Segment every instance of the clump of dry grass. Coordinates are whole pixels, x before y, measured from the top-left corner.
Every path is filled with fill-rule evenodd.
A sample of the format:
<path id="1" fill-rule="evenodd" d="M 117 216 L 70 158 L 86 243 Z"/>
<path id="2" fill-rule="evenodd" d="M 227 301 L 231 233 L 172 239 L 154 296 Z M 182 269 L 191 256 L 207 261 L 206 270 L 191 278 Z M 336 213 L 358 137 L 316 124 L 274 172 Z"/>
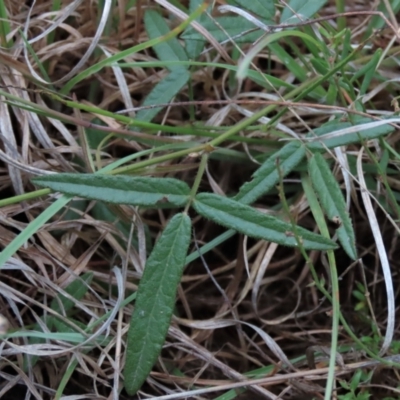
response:
<path id="1" fill-rule="evenodd" d="M 22 196 L 18 202 L 12 200 L 1 208 L 0 243 L 3 250 L 57 199 L 57 194 L 28 197 L 35 189 L 30 177 L 57 172 L 91 172 L 133 154 L 141 154 L 135 174 L 178 178 L 192 184 L 199 164 L 196 153 L 151 163 L 152 158 L 170 154 L 168 150 L 145 154 L 146 150 L 164 144 L 189 143 L 188 147 L 203 144 L 210 138 L 192 135 L 190 128 L 196 124 L 215 136 L 255 113 L 266 104 L 278 104 L 278 108 L 265 117 L 272 118 L 284 107 L 279 89 L 274 93 L 247 79 L 239 85 L 230 72 L 217 67 L 212 63 L 229 63 L 237 51 L 232 43 L 208 45 L 209 50 L 198 58 L 208 66 L 193 68 L 190 86 L 186 85 L 153 121 L 168 130 L 154 134 L 150 128 L 133 128 L 109 115 L 86 111 L 96 108 L 133 117 L 152 88 L 170 73 L 162 67 L 103 68 L 76 84 L 65 97 L 60 91 L 73 77 L 101 60 L 148 40 L 142 17 L 148 8 L 158 9 L 172 27 L 178 25 L 170 7 L 152 2 L 118 2 L 108 11 L 94 2 L 63 2 L 35 1 L 31 7 L 21 2 L 4 1 L 11 33 L 2 36 L 0 112 L 1 150 L 0 181 L 3 199 Z M 192 213 L 194 230 L 190 253 L 193 259 L 186 268 L 178 292 L 176 310 L 160 359 L 136 398 L 270 398 L 322 398 L 328 372 L 327 363 L 332 332 L 332 304 L 317 288 L 315 276 L 330 289 L 330 267 L 325 252 L 310 251 L 313 271 L 298 250 L 238 235 L 214 247 L 203 257 L 198 257 L 198 248 L 212 241 L 224 230 Z M 149 251 L 172 214 L 170 210 L 141 209 L 123 205 L 102 206 L 92 201 L 73 200 L 39 229 L 2 267 L 0 310 L 7 322 L 7 339 L 1 341 L 0 398 L 13 400 L 27 395 L 39 399 L 69 398 L 128 399 L 122 385 L 126 333 L 134 305 L 133 300 Z M 320 104 L 307 98 L 302 104 L 287 103 L 291 107 L 267 133 L 256 122 L 211 154 L 201 189 L 232 196 L 264 159 L 281 146 L 279 139 L 295 134 L 298 138 L 326 122 L 340 107 L 377 118 L 394 112 L 389 100 L 397 87 L 374 80 L 368 90 L 368 110 L 352 110 L 352 92 L 342 89 L 336 104 Z M 352 263 L 344 250 L 335 252 L 340 282 L 340 310 L 355 334 L 374 350 L 388 324 L 386 291 L 376 247 L 358 185 L 350 184 L 337 162 L 333 172 L 349 196 L 360 261 Z M 389 206 L 381 209 L 374 205 L 396 289 L 398 284 L 398 231 L 388 210 L 398 198 L 398 160 L 382 143 L 398 150 L 398 126 L 392 135 L 366 143 L 362 161 L 371 167 L 367 179 L 382 179 L 374 194 Z M 337 378 L 338 394 L 342 393 L 338 382 L 352 382 L 354 371 L 362 369 L 368 391 L 377 397 L 395 390 L 398 371 L 363 364 L 366 355 L 357 348 L 344 328 L 338 333 L 339 345 Z M 310 230 L 317 229 L 308 200 L 299 183 L 306 166 L 302 166 L 282 181 L 295 221 Z M 369 41 L 374 48 L 387 48 L 390 54 L 378 71 L 384 79 L 397 79 L 397 45 L 392 43 L 393 32 L 385 29 Z M 277 55 L 265 51 L 254 60 L 255 66 L 291 85 L 302 85 Z M 282 200 L 277 189 L 262 197 L 254 206 L 275 215 Z M 360 41 L 369 17 L 360 16 L 348 21 L 353 43 Z M 157 55 L 151 47 L 124 57 L 124 62 L 157 61 Z M 343 151 L 353 164 L 350 171 L 354 175 L 361 144 L 351 144 Z M 294 45 L 307 52 L 300 42 L 281 45 L 295 58 Z M 371 5 L 352 1 L 352 10 L 367 11 Z M 320 12 L 323 17 L 336 12 L 330 3 Z M 383 177 L 372 160 L 382 160 Z M 241 44 L 239 49 L 245 54 L 253 45 Z M 68 100 L 87 107 L 81 109 L 70 107 Z M 343 152 L 330 153 L 339 160 Z M 182 126 L 188 131 L 174 135 Z M 33 53 L 48 76 L 44 76 Z M 98 137 L 87 135 L 89 128 Z M 390 198 L 387 187 L 394 189 Z M 90 136 L 93 143 L 84 142 Z"/>

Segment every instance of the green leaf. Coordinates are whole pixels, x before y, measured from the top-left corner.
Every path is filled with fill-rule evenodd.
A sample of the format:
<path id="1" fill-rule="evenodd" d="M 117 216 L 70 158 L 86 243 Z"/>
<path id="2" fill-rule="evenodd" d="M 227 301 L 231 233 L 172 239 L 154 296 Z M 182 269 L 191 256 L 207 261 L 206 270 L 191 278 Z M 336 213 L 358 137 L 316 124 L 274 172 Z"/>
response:
<path id="1" fill-rule="evenodd" d="M 382 53 L 382 49 L 377 49 L 375 53 L 371 59 L 363 69 L 363 81 L 361 87 L 360 86 L 359 96 L 363 96 L 368 90 L 370 86 L 370 84 L 376 73 L 376 71 L 380 63 L 380 61 Z"/>
<path id="2" fill-rule="evenodd" d="M 246 9 L 256 15 L 263 18 L 265 20 L 273 20 L 275 13 L 275 6 L 273 0 L 254 0 L 250 1 L 246 0 L 234 0 L 234 2 L 243 8 Z"/>
<path id="3" fill-rule="evenodd" d="M 134 177 L 118 175 L 114 176 L 99 174 L 78 174 L 66 173 L 64 174 L 49 175 L 33 179 L 33 182 L 38 185 L 50 188 L 51 190 L 85 198 L 119 204 L 130 204 L 134 205 L 159 207 L 169 205 L 175 207 L 179 207 L 183 206 L 187 203 L 190 189 L 185 182 L 172 178 Z"/>
<path id="4" fill-rule="evenodd" d="M 252 181 L 245 183 L 240 189 L 238 194 L 233 199 L 245 204 L 250 204 L 255 202 L 260 197 L 265 194 L 275 186 L 280 181 L 280 176 L 285 176 L 293 170 L 301 161 L 304 157 L 306 148 L 297 141 L 289 143 L 283 147 L 266 160 L 254 173 Z M 280 174 L 278 170 L 278 166 L 280 170 Z"/>
<path id="5" fill-rule="evenodd" d="M 376 121 L 370 118 L 354 118 L 355 124 L 347 122 L 338 122 L 338 120 L 334 120 L 329 122 L 314 130 L 312 134 L 308 134 L 306 138 L 314 138 L 319 135 L 319 140 L 312 141 L 307 143 L 307 147 L 311 150 L 325 150 L 326 147 L 331 149 L 340 146 L 348 145 L 354 143 L 358 143 L 362 140 L 368 140 L 375 139 L 393 132 L 395 128 L 388 123 L 370 128 L 361 127 L 360 131 L 352 132 L 335 137 L 331 136 L 336 132 L 350 127 L 364 124 Z"/>
<path id="6" fill-rule="evenodd" d="M 233 38 L 236 43 L 242 43 L 253 42 L 260 38 L 265 33 L 258 28 L 255 32 L 254 29 L 256 28 L 254 24 L 242 17 L 238 16 L 228 16 L 224 17 L 218 17 L 212 20 L 210 19 L 205 20 L 202 25 L 219 43 Z M 191 28 L 186 29 L 188 30 L 180 36 L 186 40 L 203 40 L 203 35 Z M 243 33 L 248 31 L 251 30 L 253 31 L 243 35 Z M 263 21 L 265 23 L 269 23 L 264 21 Z"/>
<path id="7" fill-rule="evenodd" d="M 326 104 L 331 105 L 337 104 L 337 100 L 339 88 L 337 83 L 331 80 L 329 82 L 329 86 L 326 98 Z"/>
<path id="8" fill-rule="evenodd" d="M 188 216 L 182 213 L 176 215 L 171 219 L 154 248 L 148 259 L 138 288 L 134 312 L 131 320 L 127 339 L 126 358 L 124 373 L 125 389 L 129 395 L 135 394 L 139 389 L 149 374 L 161 351 L 168 329 L 174 307 L 177 288 L 185 265 L 185 261 L 191 235 L 191 222 Z"/>
<path id="9" fill-rule="evenodd" d="M 354 261 L 357 257 L 357 251 L 355 245 L 355 236 L 351 220 L 346 209 L 346 203 L 338 183 L 332 173 L 326 161 L 320 153 L 316 153 L 309 162 L 309 174 L 315 191 L 328 218 L 339 225 L 337 230 L 338 238 L 343 248 Z"/>
<path id="10" fill-rule="evenodd" d="M 156 53 L 158 58 L 162 61 L 188 61 L 187 55 L 184 49 L 181 45 L 176 37 L 153 46 L 153 48 Z M 144 20 L 145 28 L 150 39 L 155 39 L 164 35 L 170 32 L 170 29 L 161 15 L 157 11 L 149 9 L 145 13 Z M 188 68 L 183 66 L 178 69 L 182 70 Z"/>
<path id="11" fill-rule="evenodd" d="M 190 73 L 184 69 L 175 67 L 172 71 L 157 84 L 147 96 L 141 106 L 154 106 L 158 104 L 165 104 L 171 101 L 171 100 L 187 83 L 190 77 Z M 154 107 L 146 109 L 142 109 L 136 114 L 136 119 L 145 122 L 149 122 L 161 111 L 163 107 Z"/>
<path id="12" fill-rule="evenodd" d="M 329 63 L 325 60 L 320 58 L 320 59 L 315 58 L 311 58 L 310 61 L 313 66 L 319 74 L 324 75 L 328 73 L 330 68 L 330 67 Z"/>
<path id="13" fill-rule="evenodd" d="M 294 74 L 296 78 L 303 82 L 308 79 L 307 72 L 308 66 L 304 64 L 297 59 L 293 58 L 279 43 L 275 42 L 276 43 L 269 43 L 268 47 L 271 51 L 280 61 L 284 65 Z M 320 96 L 321 94 L 321 90 L 315 90 Z M 322 90 L 322 97 L 324 93 Z M 304 42 L 308 42 L 305 39 Z"/>
<path id="14" fill-rule="evenodd" d="M 169 66 L 171 73 L 158 83 L 147 96 L 142 105 L 143 106 L 154 106 L 158 104 L 163 104 L 167 103 L 185 86 L 191 76 L 187 70 L 187 65 L 181 65 L 179 66 Z M 188 61 L 187 55 L 184 49 L 181 45 L 176 37 L 153 46 L 154 50 L 161 61 Z M 148 10 L 145 14 L 144 21 L 147 33 L 150 39 L 155 39 L 167 34 L 170 30 L 163 17 L 156 10 Z M 162 107 L 145 109 L 141 110 L 136 114 L 136 119 L 145 122 L 150 122 L 162 109 Z"/>
<path id="15" fill-rule="evenodd" d="M 354 84 L 355 81 L 361 77 L 364 77 L 365 74 L 372 69 L 375 72 L 377 66 L 380 58 L 382 54 L 382 49 L 377 49 L 375 53 L 374 53 L 369 61 L 359 69 L 355 71 L 351 74 L 351 79 L 348 81 L 353 84 Z"/>
<path id="16" fill-rule="evenodd" d="M 185 49 L 189 59 L 196 60 L 203 50 L 207 39 L 203 37 L 196 40 L 191 40 L 189 39 L 185 40 Z M 190 0 L 189 5 L 189 12 L 191 13 L 195 11 L 203 2 L 203 0 Z M 195 20 L 203 25 L 208 18 L 206 13 L 203 13 L 200 17 Z M 206 11 L 211 11 L 211 5 Z M 184 33 L 188 31 L 186 30 Z"/>
<path id="17" fill-rule="evenodd" d="M 242 233 L 249 236 L 273 242 L 292 247 L 297 247 L 298 243 L 294 235 L 293 226 L 275 217 L 264 214 L 251 207 L 234 200 L 214 194 L 208 193 L 201 193 L 196 196 L 193 206 L 199 214 L 221 225 Z M 306 230 L 306 229 L 296 226 L 296 233 L 300 238 L 302 245 L 305 249 L 324 250 L 334 249 L 338 246 L 332 241 L 319 235 Z"/>
<path id="18" fill-rule="evenodd" d="M 280 24 L 285 22 L 292 24 L 306 20 L 311 17 L 321 9 L 327 2 L 327 0 L 292 0 L 288 2 L 287 1 L 287 5 L 282 12 Z"/>

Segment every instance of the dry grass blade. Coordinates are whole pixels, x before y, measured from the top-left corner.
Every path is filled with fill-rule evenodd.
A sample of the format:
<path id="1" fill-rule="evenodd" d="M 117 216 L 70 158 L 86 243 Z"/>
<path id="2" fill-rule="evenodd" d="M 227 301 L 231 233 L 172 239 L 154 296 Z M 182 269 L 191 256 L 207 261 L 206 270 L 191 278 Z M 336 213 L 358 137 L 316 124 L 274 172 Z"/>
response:
<path id="1" fill-rule="evenodd" d="M 51 83 L 54 84 L 64 83 L 76 75 L 92 55 L 98 45 L 103 33 L 106 24 L 110 16 L 112 0 L 105 0 L 103 7 L 103 12 L 94 36 L 90 42 L 89 46 L 85 54 L 80 59 L 78 63 L 74 66 L 70 72 L 63 77 Z M 54 30 L 64 20 L 81 4 L 82 0 L 75 0 L 72 4 L 66 7 L 63 14 L 47 31 L 43 32 L 41 36 L 35 38 L 33 42 L 38 41 L 43 37 L 44 37 Z M 44 80 L 36 73 L 29 60 L 28 55 L 28 51 L 26 47 L 24 47 L 25 59 L 32 76 L 40 82 L 46 84 L 50 83 Z M 30 19 L 31 9 L 28 15 L 24 31 L 25 36 L 27 36 L 31 20 Z"/>
<path id="2" fill-rule="evenodd" d="M 380 351 L 380 355 L 385 355 L 393 341 L 395 326 L 395 303 L 394 290 L 391 270 L 386 249 L 384 245 L 378 221 L 367 188 L 362 167 L 362 162 L 363 150 L 362 148 L 357 157 L 357 171 L 361 189 L 361 194 L 369 222 L 374 238 L 376 247 L 379 257 L 385 280 L 386 293 L 387 299 L 387 326 L 383 344 Z"/>
<path id="3" fill-rule="evenodd" d="M 399 352 L 395 287 L 399 287 L 400 181 L 398 75 L 400 35 L 398 29 L 399 2 L 287 1 L 209 3 L 201 0 L 101 1 L 64 0 L 21 2 L 0 0 L 0 188 L 2 193 L 0 215 L 0 399 L 131 399 L 124 387 L 127 334 L 146 264 L 168 223 L 181 210 L 190 217 L 195 237 L 185 261 L 166 341 L 159 345 L 158 360 L 135 398 L 174 399 L 194 398 L 224 400 L 229 399 L 390 398 L 397 389 L 399 356 L 376 357 Z M 323 244 L 320 250 L 304 251 L 306 234 L 296 239 L 296 225 L 321 240 L 321 232 L 334 239 L 342 221 L 320 206 L 321 194 L 311 184 L 308 166 L 318 152 L 345 200 L 339 214 L 350 214 L 359 258 L 354 263 L 340 245 L 328 257 Z M 115 203 L 116 186 L 101 186 L 97 197 L 91 195 L 100 174 L 100 180 L 116 183 L 124 174 L 122 193 L 136 193 L 139 180 L 154 184 L 157 200 L 152 203 Z M 72 195 L 37 188 L 35 178 L 50 175 L 59 183 L 68 172 L 71 185 L 79 183 L 84 173 L 89 181 Z M 200 216 L 195 208 L 205 194 L 222 199 L 223 226 L 211 222 L 217 213 Z M 276 244 L 276 229 L 266 241 L 255 238 L 265 215 L 286 223 L 279 241 L 294 247 Z M 174 181 L 187 187 L 174 207 L 161 188 L 173 186 Z M 250 227 L 240 235 L 224 227 L 243 228 L 247 210 L 257 211 Z M 248 54 L 253 57 L 247 71 L 241 67 Z M 322 350 L 335 344 L 337 338 L 338 352 Z M 228 203 L 243 213 L 226 212 Z M 334 324 L 340 308 L 341 328 Z M 246 72 L 238 82 L 237 71 Z M 334 385 L 335 393 L 323 392 Z"/>

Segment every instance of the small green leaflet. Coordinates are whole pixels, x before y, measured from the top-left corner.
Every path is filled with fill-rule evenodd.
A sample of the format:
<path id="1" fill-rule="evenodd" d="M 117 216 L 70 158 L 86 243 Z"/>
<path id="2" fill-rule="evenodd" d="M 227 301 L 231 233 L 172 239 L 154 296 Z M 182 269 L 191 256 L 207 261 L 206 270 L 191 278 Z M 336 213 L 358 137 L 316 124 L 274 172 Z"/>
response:
<path id="1" fill-rule="evenodd" d="M 176 215 L 171 219 L 155 246 L 146 263 L 143 275 L 138 288 L 134 312 L 132 316 L 128 333 L 124 374 L 125 389 L 129 395 L 135 394 L 139 389 L 148 376 L 160 353 L 167 334 L 175 302 L 177 288 L 182 275 L 191 235 L 191 219 L 185 214 L 181 213 Z"/>
<path id="2" fill-rule="evenodd" d="M 354 123 L 345 122 L 341 122 L 337 119 L 327 123 L 314 130 L 313 133 L 307 135 L 307 138 L 314 138 L 318 135 L 319 139 L 307 143 L 306 146 L 311 150 L 324 150 L 326 147 L 331 149 L 335 147 L 347 145 L 353 143 L 358 143 L 362 140 L 369 140 L 384 136 L 394 131 L 394 127 L 390 123 L 384 124 L 370 128 L 362 128 L 358 131 L 349 133 L 335 137 L 330 135 L 336 132 L 353 126 L 362 125 L 370 122 L 374 122 L 374 119 L 361 117 L 363 118 L 353 117 Z"/>
<path id="3" fill-rule="evenodd" d="M 205 20 L 202 25 L 218 42 L 222 42 L 231 39 L 236 43 L 253 42 L 260 38 L 265 33 L 261 30 L 256 28 L 253 23 L 240 16 L 225 16 L 223 17 L 216 17 L 215 21 L 210 19 Z M 186 40 L 203 40 L 203 35 L 196 31 L 191 27 L 180 36 Z"/>
<path id="4" fill-rule="evenodd" d="M 182 88 L 186 85 L 190 77 L 190 73 L 185 69 L 179 67 L 172 69 L 172 71 L 159 82 L 158 82 L 144 100 L 142 104 L 143 107 L 150 106 L 152 108 L 144 108 L 137 113 L 136 118 L 138 121 L 149 122 L 161 111 L 163 107 L 152 107 L 158 104 L 165 104 L 170 102 L 173 97 L 177 95 Z"/>
<path id="5" fill-rule="evenodd" d="M 153 46 L 153 48 L 156 53 L 158 58 L 162 61 L 187 61 L 188 59 L 186 52 L 176 37 L 175 37 L 166 41 Z M 162 36 L 170 32 L 170 29 L 161 15 L 155 10 L 150 9 L 145 12 L 144 21 L 146 30 L 150 39 L 154 39 Z M 187 67 L 180 66 L 179 69 L 187 69 Z M 173 67 L 172 69 L 177 67 Z"/>
<path id="6" fill-rule="evenodd" d="M 305 155 L 305 147 L 296 141 L 289 143 L 283 147 L 266 160 L 255 172 L 251 181 L 246 183 L 241 186 L 238 194 L 233 199 L 244 204 L 252 204 L 260 197 L 265 194 L 275 186 L 280 181 L 280 173 L 282 178 L 292 171 L 301 161 Z M 280 168 L 280 172 L 279 174 L 278 168 Z"/>
<path id="7" fill-rule="evenodd" d="M 273 21 L 275 13 L 275 5 L 273 0 L 254 0 L 250 1 L 246 0 L 235 0 L 233 1 L 244 9 L 246 9 L 251 12 L 257 16 L 262 17 L 263 22 L 265 23 L 265 20 Z"/>
<path id="8" fill-rule="evenodd" d="M 275 217 L 264 214 L 249 206 L 225 197 L 210 193 L 201 193 L 196 196 L 193 206 L 199 214 L 221 225 L 252 237 L 261 239 L 292 247 L 298 247 L 298 243 L 294 235 L 293 226 Z M 333 241 L 300 227 L 296 226 L 296 233 L 300 238 L 302 245 L 305 249 L 316 250 L 326 250 L 338 248 Z"/>
<path id="9" fill-rule="evenodd" d="M 203 50 L 206 42 L 206 38 L 200 38 L 197 40 L 185 40 L 185 50 L 189 59 L 196 60 L 199 56 Z M 189 5 L 189 12 L 192 13 L 202 4 L 203 0 L 190 0 Z M 196 21 L 202 26 L 208 18 L 206 13 L 203 13 Z M 212 8 L 211 6 L 207 8 L 207 12 L 211 12 Z M 189 27 L 188 29 L 190 29 L 190 25 Z M 186 30 L 183 34 L 187 31 Z"/>
<path id="10" fill-rule="evenodd" d="M 284 22 L 292 24 L 306 20 L 311 17 L 321 9 L 328 0 L 291 0 L 283 10 L 281 15 L 281 19 L 280 23 L 284 23 Z"/>
<path id="11" fill-rule="evenodd" d="M 99 200 L 111 203 L 122 204 L 128 204 L 142 206 L 163 207 L 167 206 L 176 207 L 182 207 L 187 203 L 189 196 L 190 189 L 185 182 L 172 178 L 134 177 L 119 175 L 114 176 L 101 174 L 76 174 L 67 173 L 61 174 L 43 176 L 32 180 L 37 185 L 49 188 L 54 191 L 58 191 L 67 194 L 95 200 Z"/>
<path id="12" fill-rule="evenodd" d="M 157 84 L 146 97 L 142 106 L 154 106 L 158 104 L 163 104 L 167 103 L 186 85 L 189 80 L 190 76 L 187 65 L 175 65 L 169 67 L 170 73 Z M 154 50 L 161 61 L 187 61 L 188 57 L 184 49 L 176 37 L 153 46 Z M 156 10 L 148 9 L 145 14 L 144 21 L 146 30 L 150 39 L 155 39 L 169 33 L 170 29 L 162 16 Z M 139 110 L 136 116 L 136 120 L 147 122 L 151 121 L 162 109 L 162 107 Z"/>
<path id="13" fill-rule="evenodd" d="M 309 162 L 309 173 L 314 190 L 317 194 L 323 209 L 329 219 L 335 222 L 339 225 L 337 232 L 338 238 L 343 248 L 352 260 L 357 259 L 357 251 L 355 245 L 355 236 L 351 220 L 346 210 L 346 206 L 344 198 L 338 183 L 332 173 L 326 161 L 320 153 L 316 153 Z"/>

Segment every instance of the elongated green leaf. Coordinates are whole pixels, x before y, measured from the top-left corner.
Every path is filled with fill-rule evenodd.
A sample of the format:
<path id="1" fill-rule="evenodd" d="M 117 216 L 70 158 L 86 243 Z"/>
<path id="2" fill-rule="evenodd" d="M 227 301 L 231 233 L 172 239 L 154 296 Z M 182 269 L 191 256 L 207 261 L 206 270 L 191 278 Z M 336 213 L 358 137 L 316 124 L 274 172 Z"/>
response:
<path id="1" fill-rule="evenodd" d="M 149 374 L 161 351 L 168 329 L 174 306 L 177 289 L 183 270 L 191 235 L 191 222 L 188 216 L 182 213 L 176 215 L 171 219 L 154 248 L 148 259 L 138 288 L 134 312 L 130 324 L 127 341 L 126 358 L 124 373 L 125 388 L 128 394 L 132 395 L 137 392 Z"/>
<path id="2" fill-rule="evenodd" d="M 132 204 L 132 205 L 160 207 L 168 205 L 179 207 L 186 204 L 190 190 L 186 183 L 172 178 L 137 177 L 121 176 L 114 176 L 99 174 L 73 174 L 68 173 L 64 174 L 50 175 L 33 179 L 34 183 L 40 186 L 48 187 L 52 190 L 57 191 L 71 195 L 118 204 Z"/>
<path id="3" fill-rule="evenodd" d="M 273 0 L 254 0 L 250 1 L 246 0 L 234 0 L 234 3 L 238 4 L 243 8 L 248 10 L 258 16 L 263 18 L 263 20 L 273 20 L 275 13 L 275 6 Z"/>
<path id="4" fill-rule="evenodd" d="M 242 17 L 238 16 L 227 16 L 225 17 L 218 17 L 212 20 L 208 19 L 204 21 L 203 26 L 217 41 L 222 42 L 232 38 L 236 43 L 242 43 L 253 42 L 260 38 L 264 33 L 262 30 L 258 29 L 254 32 L 255 27 L 254 24 Z M 181 37 L 186 40 L 203 40 L 203 35 L 189 27 Z M 244 34 L 246 32 L 251 30 L 252 32 Z M 262 21 L 267 24 L 268 22 Z"/>
<path id="5" fill-rule="evenodd" d="M 185 51 L 179 42 L 176 37 L 153 46 L 154 50 L 161 61 L 187 61 L 188 59 Z M 157 11 L 149 9 L 145 13 L 144 20 L 145 28 L 150 39 L 154 39 L 162 36 L 170 32 L 170 29 L 161 15 Z M 181 70 L 187 67 L 180 67 Z"/>
<path id="6" fill-rule="evenodd" d="M 33 338 L 53 340 L 58 340 L 67 341 L 73 343 L 81 343 L 87 339 L 87 336 L 79 333 L 69 332 L 53 332 L 47 333 L 35 331 L 25 330 L 18 331 L 12 332 L 5 335 L 6 338 Z M 104 335 L 96 336 L 96 342 L 107 340 L 107 339 Z M 34 349 L 30 351 L 35 351 Z"/>
<path id="7" fill-rule="evenodd" d="M 195 199 L 193 206 L 199 214 L 215 222 L 224 226 L 235 230 L 249 236 L 273 242 L 292 247 L 298 247 L 297 239 L 294 237 L 293 226 L 275 217 L 264 214 L 251 207 L 234 200 L 221 196 L 210 193 L 200 193 Z M 296 231 L 305 249 L 326 250 L 338 247 L 334 242 L 319 235 L 300 227 L 296 227 Z"/>
<path id="8" fill-rule="evenodd" d="M 164 104 L 169 102 L 182 88 L 188 82 L 190 75 L 187 70 L 187 65 L 169 66 L 171 73 L 158 83 L 147 96 L 142 105 L 143 106 L 154 106 L 158 104 Z M 162 61 L 187 61 L 188 57 L 184 49 L 181 45 L 176 37 L 153 46 L 158 58 Z M 155 10 L 146 11 L 144 19 L 146 30 L 151 40 L 162 36 L 170 32 L 170 30 L 163 17 Z M 137 114 L 135 119 L 146 122 L 150 122 L 162 109 L 161 107 L 140 110 Z"/>
<path id="9" fill-rule="evenodd" d="M 281 23 L 285 22 L 293 24 L 294 23 L 301 22 L 309 18 L 319 11 L 325 4 L 328 0 L 292 0 L 288 2 L 287 1 L 287 5 L 282 12 L 281 17 Z"/>
<path id="10" fill-rule="evenodd" d="M 377 49 L 377 50 L 371 59 L 367 64 L 365 70 L 364 68 L 363 81 L 360 89 L 359 96 L 363 96 L 367 91 L 370 86 L 370 84 L 376 73 L 376 69 L 377 69 L 380 62 L 381 57 L 382 53 L 382 49 Z"/>
<path id="11" fill-rule="evenodd" d="M 327 163 L 320 153 L 316 153 L 309 162 L 309 173 L 314 189 L 318 196 L 325 213 L 330 219 L 340 226 L 337 230 L 338 238 L 343 248 L 354 261 L 357 257 L 357 251 L 355 245 L 355 236 L 351 220 L 346 209 L 345 200 L 340 188 Z"/>
<path id="12" fill-rule="evenodd" d="M 250 204 L 256 201 L 260 197 L 265 194 L 279 182 L 280 176 L 284 176 L 291 172 L 301 161 L 304 157 L 305 153 L 305 147 L 298 142 L 290 142 L 281 149 L 266 160 L 254 173 L 252 181 L 245 183 L 240 189 L 238 194 L 234 198 L 235 200 L 245 204 Z M 279 174 L 278 168 L 281 170 Z"/>
<path id="13" fill-rule="evenodd" d="M 379 62 L 379 60 L 382 55 L 382 49 L 377 49 L 375 53 L 374 53 L 369 61 L 359 69 L 352 74 L 350 79 L 349 82 L 353 84 L 358 79 L 362 77 L 363 78 L 366 73 L 372 69 L 375 72 L 377 66 Z"/>
<path id="14" fill-rule="evenodd" d="M 288 53 L 278 42 L 269 43 L 268 47 L 271 51 L 271 53 L 275 55 L 296 77 L 298 79 L 302 82 L 308 79 L 307 76 L 307 72 L 308 66 L 304 64 L 297 59 L 297 60 Z M 321 95 L 321 90 L 316 90 L 317 95 Z M 325 93 L 322 91 L 322 95 Z"/>
<path id="15" fill-rule="evenodd" d="M 205 38 L 200 38 L 197 40 L 185 40 L 185 49 L 187 54 L 189 59 L 196 60 L 203 50 L 206 42 Z M 203 0 L 190 0 L 189 5 L 189 12 L 192 13 L 202 4 Z M 196 21 L 202 25 L 203 25 L 208 18 L 204 12 Z M 207 10 L 209 13 L 211 10 L 211 6 Z"/>
<path id="16" fill-rule="evenodd" d="M 173 97 L 186 85 L 190 77 L 189 71 L 181 68 L 175 68 L 154 87 L 142 104 L 142 106 L 154 106 L 158 104 L 164 104 L 170 102 Z M 162 107 L 153 107 L 155 108 L 144 109 L 139 111 L 136 116 L 136 119 L 145 122 L 150 122 L 162 109 Z"/>
<path id="17" fill-rule="evenodd" d="M 354 118 L 356 124 L 352 124 L 348 122 L 338 122 L 338 120 L 331 121 L 314 130 L 313 134 L 306 135 L 308 136 L 306 137 L 315 138 L 315 135 L 319 137 L 317 140 L 307 143 L 307 147 L 311 150 L 324 150 L 326 146 L 331 149 L 337 147 L 360 142 L 360 139 L 365 141 L 381 137 L 393 132 L 395 128 L 388 123 L 370 128 L 360 127 L 360 131 L 354 131 L 336 136 L 335 133 L 347 128 L 374 122 L 374 120 L 369 118 Z"/>

